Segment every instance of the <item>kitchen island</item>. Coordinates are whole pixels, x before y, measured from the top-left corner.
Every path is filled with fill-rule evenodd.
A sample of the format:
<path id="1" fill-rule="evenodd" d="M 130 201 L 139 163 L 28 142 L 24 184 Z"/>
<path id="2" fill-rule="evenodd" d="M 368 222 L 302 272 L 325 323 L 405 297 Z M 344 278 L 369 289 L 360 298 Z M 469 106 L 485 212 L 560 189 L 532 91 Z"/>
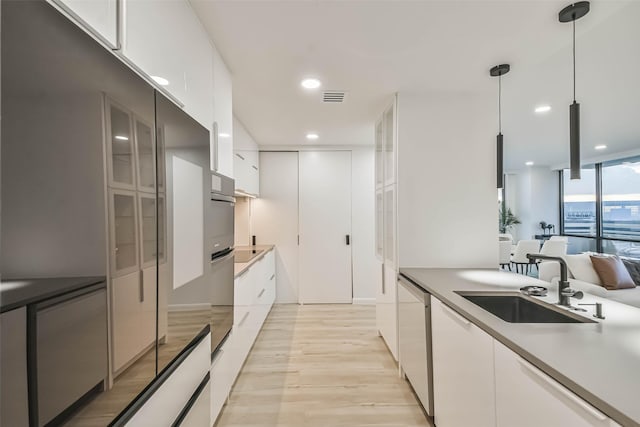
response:
<path id="1" fill-rule="evenodd" d="M 580 419 L 586 420 L 584 425 L 623 426 L 640 426 L 640 406 L 637 398 L 640 387 L 640 309 L 586 294 L 583 299 L 572 303 L 602 303 L 605 320 L 592 318 L 593 307 L 581 314 L 589 323 L 510 323 L 495 316 L 457 293 L 461 291 L 517 291 L 520 287 L 528 285 L 549 286 L 546 282 L 520 275 L 492 270 L 407 268 L 399 270 L 401 275 L 432 296 L 432 303 L 434 363 L 435 409 L 436 424 L 446 427 L 445 423 L 438 424 L 438 405 L 447 405 L 443 398 L 438 396 L 438 364 L 454 363 L 457 357 L 464 358 L 465 354 L 451 353 L 451 361 L 438 360 L 438 346 L 443 349 L 446 343 L 439 343 L 436 331 L 436 306 L 444 306 L 442 311 L 452 311 L 450 318 L 458 317 L 458 323 L 466 328 L 477 327 L 479 333 L 488 337 L 481 342 L 493 342 L 487 358 L 492 362 L 491 366 L 484 366 L 479 341 L 474 341 L 478 348 L 469 348 L 470 364 L 478 363 L 474 370 L 491 370 L 496 384 L 486 384 L 487 395 L 494 390 L 495 398 L 494 420 L 483 424 L 479 419 L 475 425 L 508 425 L 503 422 L 520 403 L 513 401 L 524 386 L 513 380 L 517 370 L 502 372 L 508 364 L 501 356 L 510 352 L 518 360 L 523 371 L 550 389 L 555 400 L 566 398 L 568 407 L 583 412 Z M 548 296 L 535 298 L 548 303 L 555 303 L 558 298 L 556 289 L 550 287 Z M 521 412 L 522 420 L 517 425 L 536 425 Z M 532 396 L 523 392 L 521 397 L 531 400 L 531 406 L 536 403 Z M 537 407 L 532 412 L 544 413 L 545 407 Z M 459 401 L 457 405 L 463 407 L 469 402 Z M 465 346 L 453 347 L 461 350 Z"/>

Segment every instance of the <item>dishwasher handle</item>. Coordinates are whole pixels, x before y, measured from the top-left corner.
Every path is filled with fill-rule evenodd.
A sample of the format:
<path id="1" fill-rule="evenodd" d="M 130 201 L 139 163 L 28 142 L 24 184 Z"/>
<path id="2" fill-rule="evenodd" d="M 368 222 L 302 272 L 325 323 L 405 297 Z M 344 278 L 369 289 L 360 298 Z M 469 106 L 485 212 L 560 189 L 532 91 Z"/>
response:
<path id="1" fill-rule="evenodd" d="M 399 273 L 398 278 L 399 283 L 410 293 L 417 298 L 427 306 L 430 304 L 430 294 L 426 291 L 420 287 L 408 278 Z"/>

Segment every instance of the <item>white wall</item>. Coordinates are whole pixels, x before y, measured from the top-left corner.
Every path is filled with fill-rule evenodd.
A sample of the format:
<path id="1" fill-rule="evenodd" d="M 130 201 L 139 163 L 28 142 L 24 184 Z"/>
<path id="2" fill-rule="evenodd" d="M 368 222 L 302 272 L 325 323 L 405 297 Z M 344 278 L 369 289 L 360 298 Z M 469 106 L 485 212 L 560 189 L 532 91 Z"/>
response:
<path id="1" fill-rule="evenodd" d="M 375 255 L 375 154 L 373 146 L 369 149 L 352 151 L 352 227 L 353 245 L 352 249 L 353 267 L 353 297 L 354 303 L 375 303 L 375 292 L 381 281 L 380 264 Z"/>
<path id="2" fill-rule="evenodd" d="M 234 212 L 234 246 L 243 246 L 251 244 L 251 228 L 250 224 L 251 208 L 251 198 L 245 197 L 236 197 L 236 202 Z"/>
<path id="3" fill-rule="evenodd" d="M 541 221 L 556 225 L 556 234 L 559 230 L 559 193 L 558 172 L 545 167 L 530 167 L 509 175 L 507 182 L 507 206 L 511 208 L 522 223 L 513 228 L 514 239 L 518 240 L 525 239 L 531 239 L 537 234 L 542 234 L 542 229 L 538 226 Z"/>
<path id="4" fill-rule="evenodd" d="M 251 201 L 251 229 L 256 238 L 258 244 L 274 244 L 276 248 L 276 270 L 277 276 L 276 303 L 298 303 L 298 152 L 260 152 L 260 181 L 261 193 L 260 197 Z"/>
<path id="5" fill-rule="evenodd" d="M 497 267 L 497 250 L 498 218 L 495 173 L 495 100 L 493 96 L 454 94 L 432 94 L 428 95 L 400 93 L 398 99 L 398 236 L 400 267 Z"/>

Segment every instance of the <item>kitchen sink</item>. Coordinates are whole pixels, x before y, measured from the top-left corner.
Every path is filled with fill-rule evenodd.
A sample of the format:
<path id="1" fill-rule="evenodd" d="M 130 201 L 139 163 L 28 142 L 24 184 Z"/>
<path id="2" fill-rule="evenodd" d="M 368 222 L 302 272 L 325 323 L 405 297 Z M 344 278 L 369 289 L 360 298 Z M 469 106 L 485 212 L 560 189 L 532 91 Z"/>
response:
<path id="1" fill-rule="evenodd" d="M 512 323 L 597 323 L 589 319 L 521 294 L 516 292 L 488 292 L 466 291 L 458 291 L 457 294 L 468 300 L 481 308 L 506 321 Z"/>

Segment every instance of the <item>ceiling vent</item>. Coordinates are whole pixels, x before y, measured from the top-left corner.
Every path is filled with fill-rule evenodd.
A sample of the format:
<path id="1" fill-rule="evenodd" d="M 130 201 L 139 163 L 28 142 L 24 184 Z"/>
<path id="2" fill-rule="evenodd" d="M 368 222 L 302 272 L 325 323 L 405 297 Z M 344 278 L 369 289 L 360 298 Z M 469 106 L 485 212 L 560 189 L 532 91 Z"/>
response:
<path id="1" fill-rule="evenodd" d="M 330 91 L 324 91 L 323 94 L 323 102 L 326 103 L 340 103 L 344 102 L 346 96 L 346 92 L 344 91 L 340 91 L 332 90 Z"/>

